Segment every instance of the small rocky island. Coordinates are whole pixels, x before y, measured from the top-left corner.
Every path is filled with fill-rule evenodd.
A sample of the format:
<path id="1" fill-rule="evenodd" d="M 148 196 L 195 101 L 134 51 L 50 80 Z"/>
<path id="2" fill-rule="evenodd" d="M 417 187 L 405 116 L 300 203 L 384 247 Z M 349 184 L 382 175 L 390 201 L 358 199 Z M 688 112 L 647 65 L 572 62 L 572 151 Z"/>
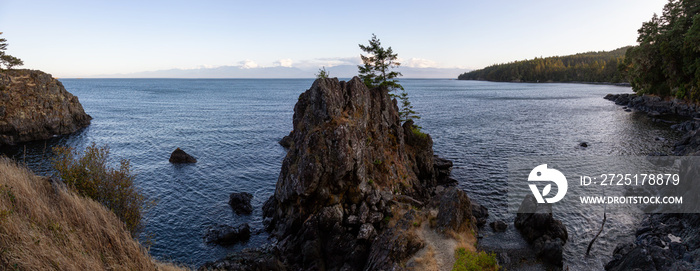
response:
<path id="1" fill-rule="evenodd" d="M 465 192 L 449 185 L 455 181 L 449 177 L 452 162 L 434 157 L 431 136 L 423 133 L 409 121 L 401 124 L 396 103 L 385 90 L 368 89 L 358 77 L 345 82 L 334 79 L 317 79 L 309 90 L 301 94 L 294 109 L 293 130 L 287 141 L 288 153 L 284 159 L 274 195 L 265 202 L 263 209 L 266 229 L 276 241 L 262 249 L 248 250 L 205 265 L 201 269 L 256 270 L 423 270 L 427 268 L 450 269 L 455 260 L 454 253 L 456 249 L 462 247 L 469 251 L 475 251 L 477 221 L 483 221 L 487 213 L 471 201 Z"/>
<path id="2" fill-rule="evenodd" d="M 77 97 L 66 91 L 62 83 L 54 78 L 49 74 L 36 70 L 17 69 L 19 70 L 0 70 L 0 145 L 13 145 L 23 142 L 48 139 L 56 135 L 70 134 L 89 125 L 92 118 L 85 113 Z"/>

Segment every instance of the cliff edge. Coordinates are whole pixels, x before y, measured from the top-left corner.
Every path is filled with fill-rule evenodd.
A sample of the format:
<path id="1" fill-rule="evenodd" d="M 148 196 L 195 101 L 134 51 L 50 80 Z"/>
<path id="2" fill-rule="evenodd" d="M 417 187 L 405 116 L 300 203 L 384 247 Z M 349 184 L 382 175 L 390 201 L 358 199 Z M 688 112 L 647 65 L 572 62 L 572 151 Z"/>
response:
<path id="1" fill-rule="evenodd" d="M 49 74 L 35 70 L 5 70 L 0 72 L 0 145 L 12 145 L 22 142 L 48 139 L 56 135 L 70 134 L 89 125 L 92 118 L 85 113 L 77 97 L 68 92 L 61 83 Z"/>

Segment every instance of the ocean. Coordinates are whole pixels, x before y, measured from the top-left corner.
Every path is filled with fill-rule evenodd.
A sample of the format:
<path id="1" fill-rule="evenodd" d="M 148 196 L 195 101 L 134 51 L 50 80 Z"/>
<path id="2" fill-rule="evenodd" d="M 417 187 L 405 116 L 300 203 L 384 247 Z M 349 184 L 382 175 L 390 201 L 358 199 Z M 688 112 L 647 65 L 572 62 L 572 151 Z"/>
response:
<path id="1" fill-rule="evenodd" d="M 24 162 L 39 174 L 52 174 L 48 159 L 51 146 L 64 145 L 83 149 L 93 142 L 109 146 L 114 164 L 121 158 L 129 159 L 136 175 L 136 184 L 156 205 L 146 211 L 143 221 L 145 228 L 139 239 L 150 247 L 150 253 L 157 258 L 196 267 L 248 247 L 255 247 L 267 241 L 268 237 L 262 230 L 262 204 L 274 191 L 285 150 L 276 142 L 291 131 L 293 110 L 299 94 L 311 86 L 313 79 L 61 79 L 67 90 L 78 97 L 86 112 L 94 118 L 90 126 L 74 134 L 1 149 L 2 153 Z M 513 215 L 507 212 L 506 195 L 507 160 L 512 157 L 556 155 L 567 156 L 603 156 L 636 155 L 668 151 L 680 134 L 670 129 L 668 123 L 653 122 L 642 113 L 628 112 L 602 97 L 609 93 L 631 93 L 631 88 L 605 85 L 542 83 L 502 83 L 437 79 L 401 79 L 415 109 L 422 118 L 416 122 L 433 137 L 435 153 L 454 162 L 453 176 L 472 199 L 489 208 L 489 221 L 500 219 L 510 224 L 508 232 L 494 235 L 489 227 L 482 230 L 486 242 L 510 243 L 516 234 L 512 224 Z M 618 242 L 631 241 L 638 216 L 608 214 L 606 229 L 598 240 L 594 257 L 584 257 L 586 246 L 599 227 L 602 215 L 582 212 L 554 217 L 562 220 L 569 230 L 569 241 L 565 246 L 564 265 L 574 269 L 600 269 L 612 256 L 612 251 Z M 225 247 L 205 244 L 202 234 L 214 224 L 250 223 L 256 234 L 246 243 Z M 255 210 L 251 215 L 236 215 L 227 204 L 231 192 L 248 192 L 254 195 L 252 203 Z M 197 158 L 197 164 L 175 165 L 168 163 L 169 154 L 178 147 Z M 584 141 L 589 147 L 578 147 Z"/>

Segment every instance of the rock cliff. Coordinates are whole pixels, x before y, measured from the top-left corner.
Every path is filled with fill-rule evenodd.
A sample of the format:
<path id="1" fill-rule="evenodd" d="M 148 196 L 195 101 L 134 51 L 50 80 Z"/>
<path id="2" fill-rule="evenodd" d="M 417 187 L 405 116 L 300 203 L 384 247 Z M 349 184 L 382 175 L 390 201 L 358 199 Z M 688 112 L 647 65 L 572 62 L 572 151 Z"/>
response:
<path id="1" fill-rule="evenodd" d="M 55 79 L 49 74 L 34 70 L 6 70 L 0 72 L 0 144 L 13 145 L 22 142 L 47 139 L 56 135 L 69 134 L 90 124 L 91 117 L 85 113 L 77 97 L 66 91 L 61 82 Z"/>
<path id="2" fill-rule="evenodd" d="M 411 121 L 401 124 L 396 103 L 387 92 L 379 89 L 369 89 L 356 77 L 346 82 L 335 79 L 317 79 L 310 89 L 300 95 L 294 110 L 293 131 L 289 136 L 288 153 L 284 159 L 274 195 L 263 205 L 266 228 L 278 241 L 274 251 L 287 268 L 293 270 L 323 270 L 404 269 L 415 253 L 425 247 L 426 243 L 420 236 L 422 228 L 453 236 L 468 235 L 463 240 L 474 240 L 473 233 L 476 229 L 470 200 L 464 192 L 455 188 L 435 189 L 439 181 L 447 178 L 450 169 L 444 159 L 435 164 L 430 135 L 422 133 Z M 219 267 L 235 265 L 219 263 Z"/>

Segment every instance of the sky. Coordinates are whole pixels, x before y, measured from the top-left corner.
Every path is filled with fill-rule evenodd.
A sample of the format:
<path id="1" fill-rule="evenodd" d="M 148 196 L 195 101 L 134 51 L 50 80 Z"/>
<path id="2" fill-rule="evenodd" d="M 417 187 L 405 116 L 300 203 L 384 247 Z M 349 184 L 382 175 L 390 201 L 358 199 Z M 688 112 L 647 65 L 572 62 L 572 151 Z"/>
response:
<path id="1" fill-rule="evenodd" d="M 235 66 L 250 68 L 282 66 L 316 70 L 320 67 L 359 63 L 359 44 L 366 44 L 374 32 L 385 47 L 391 47 L 398 55 L 403 66 L 414 67 L 477 69 L 494 64 L 541 57 L 608 50 L 636 44 L 637 29 L 655 13 L 660 14 L 667 0 L 598 0 L 580 1 L 550 0 L 404 1 L 142 1 L 70 1 L 0 0 L 0 30 L 8 42 L 8 54 L 21 58 L 25 62 L 24 68 L 39 69 L 60 77 L 80 77 L 174 69 L 190 69 Z"/>

